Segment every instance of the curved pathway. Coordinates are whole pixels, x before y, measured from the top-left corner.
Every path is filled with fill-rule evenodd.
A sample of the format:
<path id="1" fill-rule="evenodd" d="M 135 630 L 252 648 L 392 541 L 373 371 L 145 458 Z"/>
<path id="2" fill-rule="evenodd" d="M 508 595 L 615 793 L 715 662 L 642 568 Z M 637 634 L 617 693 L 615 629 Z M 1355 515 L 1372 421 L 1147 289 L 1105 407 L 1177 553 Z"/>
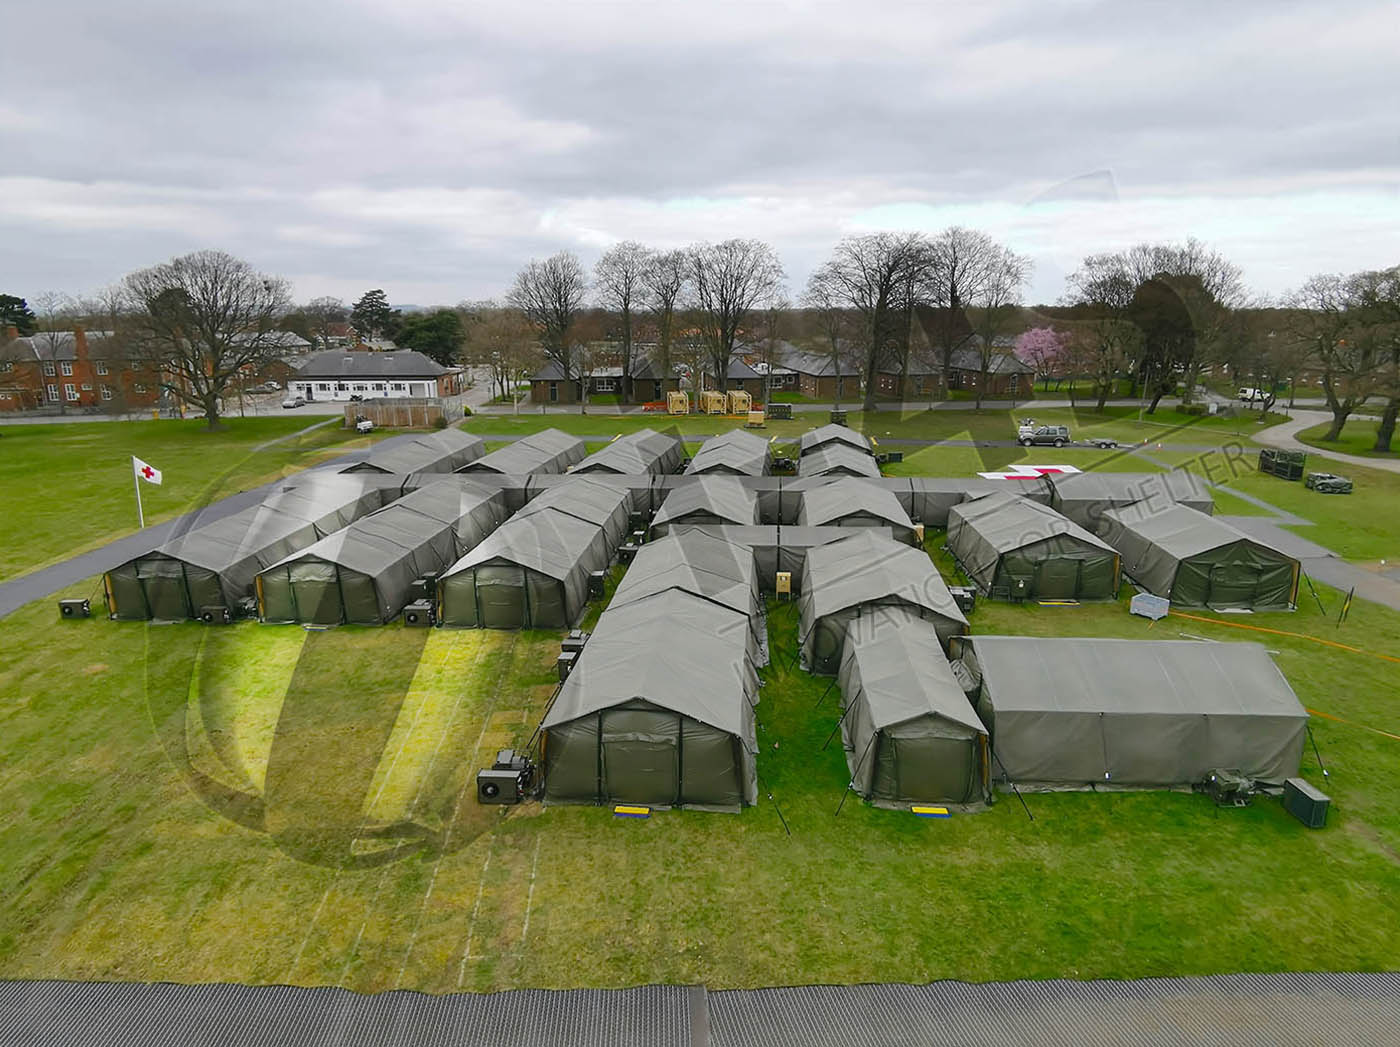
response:
<path id="1" fill-rule="evenodd" d="M 1328 411 L 1307 410 L 1295 408 L 1289 421 L 1256 432 L 1253 437 L 1257 442 L 1282 449 L 1300 451 L 1355 466 L 1400 473 L 1400 459 L 1369 458 L 1321 448 L 1300 442 L 1295 435 L 1305 429 L 1330 421 L 1332 416 Z"/>

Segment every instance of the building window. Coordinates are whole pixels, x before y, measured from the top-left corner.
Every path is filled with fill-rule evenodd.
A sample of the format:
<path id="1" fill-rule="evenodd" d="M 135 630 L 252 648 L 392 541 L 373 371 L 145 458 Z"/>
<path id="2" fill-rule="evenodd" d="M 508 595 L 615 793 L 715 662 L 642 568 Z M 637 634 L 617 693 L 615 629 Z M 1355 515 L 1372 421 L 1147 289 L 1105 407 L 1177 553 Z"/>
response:
<path id="1" fill-rule="evenodd" d="M 92 383 L 82 383 L 81 387 L 83 391 L 92 391 L 93 387 Z"/>
<path id="2" fill-rule="evenodd" d="M 136 383 L 132 386 L 135 393 L 142 394 L 146 393 L 147 389 L 146 385 L 142 383 Z"/>
<path id="3" fill-rule="evenodd" d="M 549 402 L 558 402 L 558 385 L 557 381 L 551 381 L 549 384 Z"/>
<path id="4" fill-rule="evenodd" d="M 105 361 L 98 361 L 96 364 L 96 374 L 103 377 L 109 373 L 108 366 Z"/>
<path id="5" fill-rule="evenodd" d="M 610 393 L 616 391 L 617 385 L 614 379 L 606 377 L 600 377 L 593 380 L 594 392 L 603 393 Z"/>
<path id="6" fill-rule="evenodd" d="M 7 373 L 13 371 L 13 362 L 5 361 L 0 363 L 0 372 L 5 372 Z"/>
<path id="7" fill-rule="evenodd" d="M 56 375 L 56 370 L 55 365 L 51 362 L 46 362 L 43 366 L 43 372 L 45 376 L 52 377 Z"/>
<path id="8" fill-rule="evenodd" d="M 46 394 L 48 400 L 56 402 L 59 398 L 57 384 L 46 384 Z"/>
<path id="9" fill-rule="evenodd" d="M 1009 381 L 1009 391 L 1014 394 L 1018 391 L 1019 379 L 1019 374 L 1011 374 Z"/>
<path id="10" fill-rule="evenodd" d="M 392 390 L 396 392 L 402 392 L 406 389 L 404 383 L 392 383 Z"/>
<path id="11" fill-rule="evenodd" d="M 71 377 L 73 374 L 73 365 L 69 362 L 63 362 L 61 365 L 61 370 L 64 377 Z"/>
<path id="12" fill-rule="evenodd" d="M 64 390 L 65 398 L 69 401 L 77 401 L 80 397 L 76 386 L 72 383 L 64 383 Z"/>
<path id="13" fill-rule="evenodd" d="M 104 383 L 101 387 L 101 399 L 105 401 L 111 400 L 113 397 L 113 392 L 110 386 Z"/>
<path id="14" fill-rule="evenodd" d="M 318 383 L 316 387 L 317 391 L 324 392 L 329 392 L 331 387 L 329 383 Z"/>
<path id="15" fill-rule="evenodd" d="M 653 399 L 656 401 L 660 401 L 663 397 L 663 383 L 660 381 L 653 381 L 654 391 Z"/>
<path id="16" fill-rule="evenodd" d="M 379 382 L 378 383 L 374 383 L 373 388 L 375 391 L 382 392 L 385 390 L 385 383 Z"/>

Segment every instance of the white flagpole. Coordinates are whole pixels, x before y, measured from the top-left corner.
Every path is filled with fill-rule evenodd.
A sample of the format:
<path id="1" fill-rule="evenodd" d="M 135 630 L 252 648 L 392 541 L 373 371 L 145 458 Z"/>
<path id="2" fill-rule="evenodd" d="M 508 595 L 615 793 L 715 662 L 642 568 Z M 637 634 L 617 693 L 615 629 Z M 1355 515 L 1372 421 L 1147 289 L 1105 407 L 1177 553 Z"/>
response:
<path id="1" fill-rule="evenodd" d="M 136 472 L 134 456 L 132 460 L 133 479 L 138 507 L 139 527 L 144 530 L 144 514 L 142 504 L 140 486 L 140 479 Z"/>

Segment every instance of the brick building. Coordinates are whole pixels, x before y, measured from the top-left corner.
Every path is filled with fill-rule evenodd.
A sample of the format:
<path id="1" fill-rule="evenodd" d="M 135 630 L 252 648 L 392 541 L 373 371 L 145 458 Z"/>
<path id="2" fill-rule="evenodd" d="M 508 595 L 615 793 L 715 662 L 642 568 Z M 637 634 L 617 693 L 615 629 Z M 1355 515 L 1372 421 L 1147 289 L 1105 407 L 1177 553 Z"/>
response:
<path id="1" fill-rule="evenodd" d="M 132 362 L 109 332 L 87 332 L 80 328 L 65 332 L 42 332 L 22 339 L 12 327 L 0 332 L 0 411 L 19 411 L 46 408 L 117 412 L 146 409 L 160 402 L 161 378 L 156 370 Z"/>

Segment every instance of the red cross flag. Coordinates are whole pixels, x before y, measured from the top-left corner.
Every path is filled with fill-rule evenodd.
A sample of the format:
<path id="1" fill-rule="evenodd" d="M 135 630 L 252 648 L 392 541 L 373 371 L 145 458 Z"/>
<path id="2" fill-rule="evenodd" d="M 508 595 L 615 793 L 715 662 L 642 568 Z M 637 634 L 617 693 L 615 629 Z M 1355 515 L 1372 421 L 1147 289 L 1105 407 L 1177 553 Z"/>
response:
<path id="1" fill-rule="evenodd" d="M 133 456 L 132 461 L 136 477 L 147 482 L 158 485 L 162 484 L 162 475 L 160 470 L 154 468 L 140 459 Z"/>

